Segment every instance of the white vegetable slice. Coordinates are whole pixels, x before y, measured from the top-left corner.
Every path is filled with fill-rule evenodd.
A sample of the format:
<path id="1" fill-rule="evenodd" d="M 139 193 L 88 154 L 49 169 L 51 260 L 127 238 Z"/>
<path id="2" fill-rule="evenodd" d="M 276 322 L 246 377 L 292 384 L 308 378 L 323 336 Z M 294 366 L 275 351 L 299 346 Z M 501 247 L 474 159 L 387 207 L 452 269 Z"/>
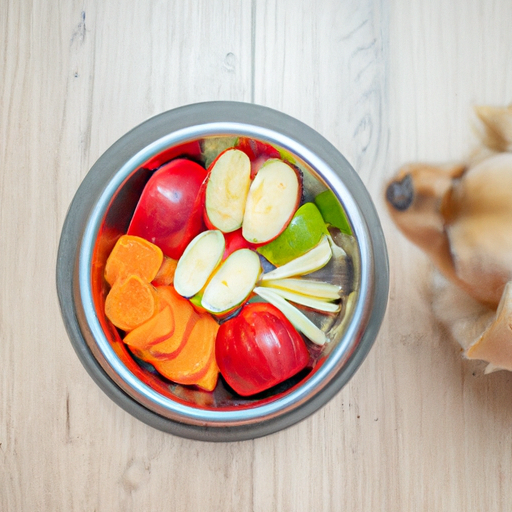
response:
<path id="1" fill-rule="evenodd" d="M 225 233 L 231 232 L 241 227 L 251 180 L 251 163 L 249 157 L 242 151 L 235 149 L 229 149 L 220 155 L 213 165 L 209 175 L 206 190 L 205 207 L 208 218 L 213 226 Z"/>
<path id="2" fill-rule="evenodd" d="M 278 159 L 270 159 L 259 170 L 250 186 L 246 204 L 242 227 L 243 236 L 248 242 L 260 244 L 271 241 L 279 235 L 287 226 L 298 207 L 301 188 L 298 175 L 294 169 L 284 162 Z"/>
<path id="3" fill-rule="evenodd" d="M 312 249 L 303 255 L 267 273 L 262 276 L 262 281 L 265 281 L 303 275 L 316 271 L 325 266 L 330 260 L 332 256 L 332 251 L 327 236 L 323 236 L 320 242 Z"/>
<path id="4" fill-rule="evenodd" d="M 225 260 L 206 286 L 201 302 L 202 307 L 214 314 L 221 314 L 231 310 L 242 303 L 251 293 L 259 278 L 261 271 L 260 259 L 256 253 L 249 249 L 241 249 L 234 252 Z"/>
<path id="5" fill-rule="evenodd" d="M 184 297 L 188 298 L 193 296 L 201 290 L 210 276 L 221 261 L 225 248 L 225 242 L 223 234 L 217 230 L 209 230 L 201 233 L 194 238 L 187 247 L 178 262 L 175 273 L 174 280 L 174 286 L 177 292 Z"/>
<path id="6" fill-rule="evenodd" d="M 327 342 L 327 338 L 324 332 L 320 329 L 300 311 L 273 290 L 265 287 L 255 287 L 254 292 L 262 298 L 280 310 L 288 319 L 292 325 L 314 343 L 318 345 L 323 345 Z"/>
<path id="7" fill-rule="evenodd" d="M 327 282 L 310 279 L 294 278 L 285 278 L 281 279 L 267 279 L 262 282 L 262 286 L 287 290 L 323 300 L 336 300 L 340 299 L 341 287 Z"/>
<path id="8" fill-rule="evenodd" d="M 289 301 L 314 309 L 325 312 L 332 313 L 338 312 L 340 309 L 340 305 L 332 302 L 322 300 L 287 290 L 283 289 L 276 288 L 271 290 L 278 295 Z"/>
<path id="9" fill-rule="evenodd" d="M 329 235 L 328 238 L 334 257 L 339 258 L 346 257 L 347 255 L 344 249 L 337 245 L 333 240 L 331 235 Z"/>

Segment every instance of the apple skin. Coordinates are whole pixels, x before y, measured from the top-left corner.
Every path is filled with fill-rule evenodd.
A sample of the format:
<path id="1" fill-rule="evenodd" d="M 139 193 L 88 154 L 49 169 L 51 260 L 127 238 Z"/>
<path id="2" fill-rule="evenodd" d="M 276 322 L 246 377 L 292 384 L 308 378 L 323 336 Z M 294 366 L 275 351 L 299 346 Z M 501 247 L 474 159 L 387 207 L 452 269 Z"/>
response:
<path id="1" fill-rule="evenodd" d="M 246 248 L 248 249 L 255 250 L 256 246 L 245 239 L 242 234 L 242 227 L 237 230 L 229 233 L 224 234 L 225 242 L 225 249 L 224 254 L 222 259 L 225 260 L 230 255 L 237 250 Z"/>
<path id="2" fill-rule="evenodd" d="M 206 229 L 210 230 L 214 230 L 219 229 L 213 225 L 208 216 L 207 213 L 206 207 L 204 205 L 204 197 L 203 199 L 203 221 L 206 228 Z"/>
<path id="3" fill-rule="evenodd" d="M 167 149 L 158 154 L 145 163 L 144 167 L 151 170 L 155 170 L 159 168 L 164 164 L 179 157 L 182 158 L 189 158 L 195 160 L 200 160 L 201 156 L 201 148 L 198 141 L 191 141 L 193 142 L 184 143 Z"/>
<path id="4" fill-rule="evenodd" d="M 254 249 L 261 246 L 265 245 L 273 241 L 280 236 L 282 232 L 286 229 L 295 214 L 301 203 L 303 198 L 303 178 L 302 173 L 299 168 L 283 160 L 279 159 L 269 159 L 264 162 L 262 166 L 271 163 L 270 160 L 279 160 L 290 167 L 294 171 L 298 181 L 298 187 L 297 196 L 293 207 L 290 211 L 289 217 L 286 220 L 281 227 L 281 229 L 268 239 L 260 242 L 247 240 Z M 244 224 L 242 224 L 242 235 L 244 232 Z M 245 215 L 247 217 L 247 209 Z"/>
<path id="5" fill-rule="evenodd" d="M 230 387 L 241 396 L 250 396 L 266 390 L 290 378 L 306 367 L 309 361 L 309 352 L 304 341 L 298 332 L 281 312 L 271 304 L 258 302 L 246 304 L 237 316 L 232 318 L 221 325 L 217 334 L 216 345 L 216 359 L 221 373 Z"/>
<path id="6" fill-rule="evenodd" d="M 276 267 L 283 265 L 301 256 L 316 246 L 320 241 L 323 235 L 329 234 L 322 216 L 315 204 L 311 202 L 307 202 L 297 209 L 291 220 L 281 234 L 272 241 L 258 247 L 257 251 Z"/>
<path id="7" fill-rule="evenodd" d="M 247 154 L 251 162 L 251 179 L 255 179 L 254 178 L 260 168 L 266 160 L 273 158 L 280 158 L 280 154 L 277 149 L 270 145 L 257 140 L 245 137 L 240 137 L 236 146 L 236 148 Z"/>
<path id="8" fill-rule="evenodd" d="M 218 229 L 210 220 L 207 213 L 206 204 L 206 187 L 207 183 L 210 178 L 211 172 L 213 168 L 219 159 L 224 153 L 232 148 L 230 147 L 219 153 L 215 159 L 210 164 L 207 169 L 207 177 L 204 188 L 203 193 L 203 221 L 207 230 L 214 230 Z"/>
<path id="9" fill-rule="evenodd" d="M 155 172 L 146 185 L 142 193 L 134 213 L 128 230 L 128 234 L 142 237 L 160 247 L 165 255 L 173 259 L 179 259 L 190 241 L 206 228 L 203 221 L 203 206 L 204 196 L 203 187 L 207 174 L 205 169 L 193 161 L 185 159 L 176 159 L 164 165 Z"/>

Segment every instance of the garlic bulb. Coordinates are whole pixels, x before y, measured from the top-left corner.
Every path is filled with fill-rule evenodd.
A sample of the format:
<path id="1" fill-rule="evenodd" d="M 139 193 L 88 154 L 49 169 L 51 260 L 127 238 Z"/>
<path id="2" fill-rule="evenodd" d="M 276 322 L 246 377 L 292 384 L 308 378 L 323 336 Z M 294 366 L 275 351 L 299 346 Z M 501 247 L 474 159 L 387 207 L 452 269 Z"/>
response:
<path id="1" fill-rule="evenodd" d="M 467 309 L 475 306 L 459 297 L 450 309 L 459 311 L 450 319 L 442 308 L 438 308 L 455 337 L 466 351 L 466 357 L 486 360 L 495 367 L 512 370 L 512 151 L 512 125 L 512 108 L 477 107 L 476 112 L 482 122 L 484 148 L 477 156 L 462 164 L 438 166 L 423 164 L 415 164 L 404 166 L 386 189 L 386 200 L 392 219 L 405 236 L 427 253 L 437 268 L 448 280 L 482 306 L 481 314 L 474 316 L 473 328 L 460 329 L 461 303 L 466 303 Z M 437 298 L 441 303 L 445 295 L 441 294 Z"/>

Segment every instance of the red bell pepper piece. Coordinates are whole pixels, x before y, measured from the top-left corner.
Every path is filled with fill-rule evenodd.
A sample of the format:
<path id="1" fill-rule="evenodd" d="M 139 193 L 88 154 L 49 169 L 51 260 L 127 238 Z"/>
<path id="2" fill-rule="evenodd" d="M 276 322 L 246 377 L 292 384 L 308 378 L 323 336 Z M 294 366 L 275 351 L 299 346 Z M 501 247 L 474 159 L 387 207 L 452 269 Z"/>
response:
<path id="1" fill-rule="evenodd" d="M 221 373 L 234 391 L 243 396 L 249 396 L 266 390 L 292 377 L 307 366 L 309 359 L 309 353 L 304 340 L 284 315 L 275 307 L 267 303 L 251 303 L 244 306 L 239 314 L 221 325 L 218 332 L 216 342 L 216 359 Z"/>

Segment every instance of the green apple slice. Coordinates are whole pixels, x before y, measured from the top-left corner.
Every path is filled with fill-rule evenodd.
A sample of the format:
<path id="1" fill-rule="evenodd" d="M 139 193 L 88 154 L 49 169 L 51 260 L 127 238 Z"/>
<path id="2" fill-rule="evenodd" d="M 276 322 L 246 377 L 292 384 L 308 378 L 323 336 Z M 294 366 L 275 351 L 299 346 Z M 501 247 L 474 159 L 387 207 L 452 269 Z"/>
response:
<path id="1" fill-rule="evenodd" d="M 326 265 L 332 257 L 332 250 L 327 236 L 323 236 L 320 242 L 312 249 L 303 255 L 291 261 L 290 262 L 267 273 L 262 276 L 262 281 L 298 276 L 307 274 L 318 270 Z"/>
<path id="2" fill-rule="evenodd" d="M 250 187 L 246 202 L 242 228 L 242 234 L 247 241 L 257 244 L 267 243 L 281 234 L 288 224 L 296 211 L 300 200 L 301 192 L 301 183 L 297 171 L 280 159 L 269 159 L 259 170 Z"/>
<path id="3" fill-rule="evenodd" d="M 243 152 L 237 149 L 227 149 L 213 163 L 210 170 L 206 188 L 205 201 L 206 216 L 211 225 L 225 233 L 234 231 L 242 226 L 247 198 L 251 181 L 251 163 L 249 157 Z"/>
<path id="4" fill-rule="evenodd" d="M 352 235 L 352 231 L 346 215 L 340 203 L 332 191 L 328 189 L 316 196 L 314 200 L 325 222 L 337 228 L 342 232 L 349 235 Z"/>
<path id="5" fill-rule="evenodd" d="M 261 266 L 259 257 L 255 252 L 249 249 L 241 249 L 232 253 L 222 264 L 207 285 L 204 291 L 201 302 L 201 306 L 212 314 L 221 315 L 232 310 L 244 302 L 252 292 L 261 274 Z"/>
<path id="6" fill-rule="evenodd" d="M 307 202 L 300 207 L 295 213 L 287 227 L 277 238 L 265 245 L 258 247 L 257 251 L 275 266 L 281 266 L 304 254 L 317 245 L 323 235 L 329 235 L 323 218 L 315 203 Z"/>
<path id="7" fill-rule="evenodd" d="M 184 297 L 188 298 L 193 296 L 201 290 L 221 260 L 225 249 L 225 242 L 223 234 L 217 230 L 209 230 L 201 233 L 194 238 L 187 247 L 178 262 L 175 273 L 174 280 L 174 286 L 177 292 Z"/>
<path id="8" fill-rule="evenodd" d="M 280 310 L 297 330 L 303 334 L 314 343 L 318 345 L 324 345 L 327 341 L 326 334 L 320 329 L 300 311 L 273 290 L 265 287 L 255 287 L 254 292 L 262 298 Z"/>
<path id="9" fill-rule="evenodd" d="M 289 301 L 320 311 L 330 313 L 335 313 L 340 311 L 340 305 L 336 303 L 308 296 L 287 290 L 278 288 L 275 288 L 271 290 L 278 295 Z"/>
<path id="10" fill-rule="evenodd" d="M 273 288 L 285 290 L 316 298 L 321 300 L 334 301 L 340 299 L 341 291 L 341 286 L 336 285 L 322 281 L 298 278 L 285 278 L 283 279 L 272 279 L 263 281 L 261 285 Z"/>

